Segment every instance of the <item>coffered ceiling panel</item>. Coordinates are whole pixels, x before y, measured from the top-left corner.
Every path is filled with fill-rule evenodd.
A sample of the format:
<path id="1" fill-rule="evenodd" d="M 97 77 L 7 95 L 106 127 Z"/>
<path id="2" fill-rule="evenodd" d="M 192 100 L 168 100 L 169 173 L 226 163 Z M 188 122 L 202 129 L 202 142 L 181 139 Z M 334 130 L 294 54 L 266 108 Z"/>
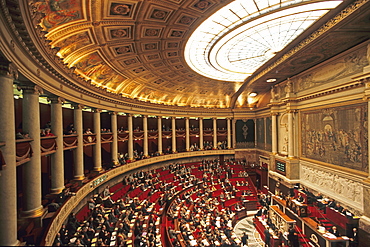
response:
<path id="1" fill-rule="evenodd" d="M 92 1 L 77 0 L 43 0 L 29 2 L 33 4 L 33 10 L 44 14 L 39 23 L 52 47 L 58 49 L 58 56 L 62 58 L 68 68 L 72 68 L 76 74 L 80 75 L 99 90 L 104 89 L 122 96 L 123 100 L 127 98 L 143 101 L 171 105 L 199 107 L 242 107 L 248 105 L 243 103 L 233 104 L 231 100 L 254 90 L 262 95 L 269 91 L 271 84 L 259 80 L 249 83 L 247 77 L 239 81 L 224 79 L 212 79 L 195 71 L 186 63 L 184 51 L 187 41 L 200 24 L 214 13 L 233 1 L 229 0 L 99 0 Z M 280 81 L 297 73 L 297 67 L 310 67 L 346 49 L 356 38 L 363 39 L 359 30 L 352 36 L 337 34 L 327 35 L 327 39 L 319 46 L 307 46 L 304 53 L 278 65 Z M 255 10 L 263 16 L 270 12 L 277 14 L 280 7 L 287 13 L 286 9 L 291 7 L 283 1 L 266 1 L 262 0 L 253 2 L 262 9 L 251 6 L 241 12 L 236 9 L 225 10 L 227 14 L 221 18 L 226 23 L 216 23 L 228 27 L 227 21 L 240 18 L 233 25 L 240 27 L 237 23 L 242 18 L 241 13 Z M 236 53 L 239 60 L 245 55 L 254 54 L 253 49 L 246 46 L 239 50 L 236 45 L 254 37 L 246 33 L 235 35 L 241 39 L 238 43 L 227 41 L 233 48 L 232 52 L 225 52 L 231 55 Z M 364 18 L 359 18 L 357 22 L 347 27 L 351 29 L 363 29 Z M 309 2 L 318 2 L 309 0 L 291 2 L 298 8 Z M 249 71 L 248 63 L 244 63 L 236 70 Z M 221 36 L 225 38 L 237 28 L 232 28 Z M 284 54 L 272 53 L 268 57 L 276 55 L 276 60 Z M 258 15 L 252 17 L 246 23 L 252 20 L 258 22 Z M 260 78 L 266 79 L 271 74 L 265 73 Z M 232 57 L 225 57 L 225 62 L 230 63 Z M 217 66 L 224 66 L 219 61 Z M 205 33 L 214 29 L 209 28 Z M 194 57 L 191 53 L 186 56 Z M 346 5 L 351 4 L 347 0 Z M 268 26 L 263 30 L 269 30 Z"/>

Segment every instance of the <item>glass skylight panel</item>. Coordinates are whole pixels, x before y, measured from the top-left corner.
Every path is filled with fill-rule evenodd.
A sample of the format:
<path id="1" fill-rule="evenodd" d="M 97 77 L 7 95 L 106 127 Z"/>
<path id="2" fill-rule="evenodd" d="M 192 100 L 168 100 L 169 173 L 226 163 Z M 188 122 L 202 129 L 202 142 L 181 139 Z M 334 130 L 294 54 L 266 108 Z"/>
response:
<path id="1" fill-rule="evenodd" d="M 336 7 L 342 2 L 341 0 L 323 1 L 318 2 L 307 0 L 284 1 L 276 0 L 236 0 L 221 9 L 200 25 L 190 38 L 185 48 L 185 58 L 190 67 L 198 73 L 210 78 L 228 81 L 241 82 L 252 73 L 282 49 L 315 21 L 331 9 Z M 285 6 L 289 6 L 289 8 L 280 8 Z M 266 15 L 260 16 L 263 12 Z"/>

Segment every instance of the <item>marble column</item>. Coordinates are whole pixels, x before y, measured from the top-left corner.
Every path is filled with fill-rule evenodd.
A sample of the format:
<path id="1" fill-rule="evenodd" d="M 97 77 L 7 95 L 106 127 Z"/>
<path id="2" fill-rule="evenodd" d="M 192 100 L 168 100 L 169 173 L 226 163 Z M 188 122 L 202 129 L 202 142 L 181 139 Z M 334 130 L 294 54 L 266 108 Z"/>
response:
<path id="1" fill-rule="evenodd" d="M 172 117 L 171 119 L 172 123 L 172 152 L 174 153 L 178 152 L 176 150 L 176 117 Z"/>
<path id="2" fill-rule="evenodd" d="M 96 142 L 94 148 L 94 171 L 98 171 L 98 172 L 102 170 L 102 160 L 101 141 L 101 110 L 99 109 L 94 109 L 93 118 L 94 116 L 94 132 L 96 136 Z"/>
<path id="3" fill-rule="evenodd" d="M 149 156 L 148 147 L 148 117 L 147 115 L 143 115 L 143 128 L 144 134 L 143 149 L 143 153 L 144 157 L 148 157 Z"/>
<path id="4" fill-rule="evenodd" d="M 133 139 L 133 118 L 132 114 L 128 114 L 128 133 L 128 157 L 131 162 L 134 158 Z"/>
<path id="5" fill-rule="evenodd" d="M 233 132 L 232 138 L 232 140 L 233 146 L 231 147 L 235 149 L 236 147 L 236 119 L 233 119 L 232 122 L 232 134 Z"/>
<path id="6" fill-rule="evenodd" d="M 368 122 L 368 131 L 370 131 L 370 114 L 369 116 L 370 112 L 370 97 L 367 97 L 368 105 L 368 110 L 367 114 Z M 368 164 L 370 164 L 370 145 L 368 145 L 368 151 L 367 149 L 368 155 Z M 369 168 L 368 175 L 369 180 L 370 178 L 370 165 L 368 165 L 368 170 Z M 370 45 L 369 43 L 368 48 L 369 54 L 370 52 Z M 370 83 L 367 84 L 368 88 L 370 88 Z M 369 56 L 370 58 L 370 53 Z M 370 211 L 369 214 L 370 216 Z"/>
<path id="7" fill-rule="evenodd" d="M 199 144 L 200 150 L 204 150 L 204 135 L 203 122 L 203 118 L 199 118 Z"/>
<path id="8" fill-rule="evenodd" d="M 257 119 L 253 119 L 254 125 L 254 146 L 256 149 L 257 145 Z"/>
<path id="9" fill-rule="evenodd" d="M 271 116 L 272 121 L 271 124 L 272 131 L 271 135 L 272 143 L 272 153 L 273 155 L 277 154 L 277 133 L 278 135 L 277 128 L 277 113 L 272 113 Z"/>
<path id="10" fill-rule="evenodd" d="M 158 153 L 161 154 L 163 153 L 162 140 L 163 142 L 162 137 L 163 139 L 162 134 L 162 116 L 158 116 L 157 118 L 158 138 Z"/>
<path id="11" fill-rule="evenodd" d="M 50 97 L 51 105 L 51 120 L 52 132 L 56 137 L 55 142 L 56 140 L 56 149 L 55 153 L 51 157 L 51 193 L 56 194 L 60 194 L 65 187 L 64 184 L 64 160 L 63 127 L 63 119 L 62 104 L 66 101 L 60 97 Z"/>
<path id="12" fill-rule="evenodd" d="M 116 164 L 118 164 L 118 136 L 117 117 L 117 112 L 110 112 L 111 118 L 111 128 L 112 134 L 111 155 L 112 161 Z"/>
<path id="13" fill-rule="evenodd" d="M 190 151 L 190 132 L 189 119 L 187 116 L 185 119 L 185 139 L 186 147 L 186 151 Z"/>
<path id="14" fill-rule="evenodd" d="M 13 90 L 13 81 L 17 74 L 15 68 L 11 65 L 6 64 L 6 65 L 1 64 L 0 69 L 0 90 L 1 94 L 0 107 L 1 108 L 0 115 L 0 129 L 5 131 L 0 131 L 0 141 L 5 145 L 0 145 L 0 149 L 4 158 L 6 166 L 0 170 L 0 198 L 2 198 L 2 203 L 0 203 L 0 221 L 2 225 L 0 228 L 0 246 L 14 246 L 18 245 L 17 236 L 17 194 L 16 155 L 15 132 L 16 134 L 15 125 L 14 105 Z"/>
<path id="15" fill-rule="evenodd" d="M 35 218 L 40 217 L 43 213 L 43 207 L 41 203 L 42 199 L 41 160 L 41 152 L 40 145 L 41 147 L 40 128 L 40 115 L 39 94 L 43 92 L 38 86 L 32 85 L 29 86 L 25 85 L 21 85 L 23 92 L 23 96 L 22 105 L 23 109 L 22 113 L 23 131 L 29 133 L 29 136 L 34 140 L 30 143 L 32 148 L 33 153 L 30 161 L 22 166 L 23 170 L 23 210 L 22 215 L 25 217 L 30 217 Z"/>
<path id="16" fill-rule="evenodd" d="M 232 145 L 231 138 L 231 118 L 227 118 L 227 148 L 230 149 L 231 149 Z"/>
<path id="17" fill-rule="evenodd" d="M 212 118 L 213 122 L 213 149 L 217 149 L 217 118 Z"/>
<path id="18" fill-rule="evenodd" d="M 74 151 L 74 179 L 77 180 L 82 180 L 85 178 L 84 173 L 84 152 L 83 147 L 84 149 L 83 143 L 84 145 L 83 138 L 83 117 L 82 110 L 84 106 L 80 104 L 75 104 L 73 105 L 74 109 L 74 126 L 76 130 L 77 138 L 77 146 L 75 150 Z"/>
<path id="19" fill-rule="evenodd" d="M 294 156 L 294 134 L 293 121 L 293 117 L 294 111 L 293 110 L 289 110 L 287 111 L 288 117 L 288 158 L 293 158 Z"/>

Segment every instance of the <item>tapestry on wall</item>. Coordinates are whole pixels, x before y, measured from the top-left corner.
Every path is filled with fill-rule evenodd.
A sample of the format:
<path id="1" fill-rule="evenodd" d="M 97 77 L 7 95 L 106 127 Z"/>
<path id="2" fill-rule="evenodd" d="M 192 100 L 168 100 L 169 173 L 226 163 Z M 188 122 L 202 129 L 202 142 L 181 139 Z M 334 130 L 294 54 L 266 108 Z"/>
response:
<path id="1" fill-rule="evenodd" d="M 269 117 L 267 118 L 266 119 L 266 134 L 265 132 L 266 138 L 266 146 L 265 150 L 270 151 L 272 151 L 272 119 L 273 118 Z"/>
<path id="2" fill-rule="evenodd" d="M 368 148 L 367 111 L 367 104 L 357 104 L 359 105 L 345 106 L 302 112 L 302 156 L 328 163 L 358 170 L 368 172 L 367 152 Z"/>
<path id="3" fill-rule="evenodd" d="M 264 118 L 261 118 L 257 119 L 257 130 L 256 134 L 257 140 L 257 148 L 264 150 L 265 148 L 265 120 Z"/>
<path id="4" fill-rule="evenodd" d="M 254 121 L 251 119 L 247 120 L 237 120 L 236 123 L 236 147 L 239 148 L 254 148 L 255 146 L 255 141 L 254 143 L 255 137 L 255 130 Z"/>

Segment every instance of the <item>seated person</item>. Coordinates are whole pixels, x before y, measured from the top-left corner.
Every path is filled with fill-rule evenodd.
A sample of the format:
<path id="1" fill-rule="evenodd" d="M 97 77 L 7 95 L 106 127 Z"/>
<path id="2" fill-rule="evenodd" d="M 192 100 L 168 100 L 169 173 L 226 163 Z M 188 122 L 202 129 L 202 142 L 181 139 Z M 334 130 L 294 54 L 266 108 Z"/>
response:
<path id="1" fill-rule="evenodd" d="M 332 226 L 332 228 L 328 231 L 337 237 L 340 237 L 341 236 L 339 232 L 340 231 L 338 231 L 336 226 Z"/>
<path id="2" fill-rule="evenodd" d="M 303 203 L 305 199 L 304 198 L 301 194 L 300 192 L 298 195 L 297 201 L 301 203 Z"/>

